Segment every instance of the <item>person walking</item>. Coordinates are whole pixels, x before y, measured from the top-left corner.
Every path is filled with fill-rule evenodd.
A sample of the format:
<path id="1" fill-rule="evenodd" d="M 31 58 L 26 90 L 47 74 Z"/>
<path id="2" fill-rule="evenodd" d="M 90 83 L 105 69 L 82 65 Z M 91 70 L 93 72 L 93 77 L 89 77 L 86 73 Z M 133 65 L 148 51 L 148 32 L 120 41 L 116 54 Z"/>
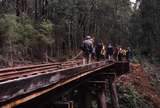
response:
<path id="1" fill-rule="evenodd" d="M 130 47 L 128 47 L 127 50 L 126 54 L 126 58 L 129 62 L 132 58 L 132 51 Z"/>
<path id="2" fill-rule="evenodd" d="M 81 48 L 83 52 L 83 64 L 87 64 L 91 62 L 91 58 L 93 50 L 93 42 L 91 36 L 86 36 L 85 40 L 82 42 Z"/>
<path id="3" fill-rule="evenodd" d="M 118 49 L 118 61 L 122 61 L 122 48 L 121 45 Z"/>
<path id="4" fill-rule="evenodd" d="M 102 47 L 101 54 L 104 61 L 106 57 L 106 48 L 103 42 L 102 43 Z"/>
<path id="5" fill-rule="evenodd" d="M 117 60 L 118 62 L 118 54 L 119 46 L 117 45 L 114 47 L 113 56 L 116 62 Z"/>
<path id="6" fill-rule="evenodd" d="M 96 56 L 96 60 L 99 61 L 102 55 L 101 54 L 101 53 L 103 46 L 101 42 L 98 42 L 95 47 Z"/>
<path id="7" fill-rule="evenodd" d="M 109 42 L 108 47 L 108 58 L 110 62 L 113 58 L 113 47 L 111 42 Z"/>

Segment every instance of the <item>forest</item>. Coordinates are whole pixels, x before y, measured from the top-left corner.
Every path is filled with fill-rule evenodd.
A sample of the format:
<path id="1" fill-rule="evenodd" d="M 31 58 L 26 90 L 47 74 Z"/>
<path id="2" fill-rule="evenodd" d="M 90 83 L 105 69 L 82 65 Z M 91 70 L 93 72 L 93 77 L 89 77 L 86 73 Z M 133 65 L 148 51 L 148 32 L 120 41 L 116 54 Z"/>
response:
<path id="1" fill-rule="evenodd" d="M 133 49 L 135 56 L 144 56 L 152 59 L 159 60 L 160 56 L 159 48 L 160 42 L 160 25 L 159 21 L 160 11 L 160 1 L 156 0 L 139 0 L 135 3 L 132 3 L 128 0 L 0 0 L 0 66 L 12 66 L 15 64 L 38 62 L 46 62 L 50 59 L 61 58 L 70 58 L 74 56 L 79 52 L 79 48 L 81 43 L 83 39 L 86 35 L 90 35 L 96 38 L 96 40 L 102 40 L 106 44 L 110 41 L 116 44 L 125 46 L 129 46 Z"/>
<path id="2" fill-rule="evenodd" d="M 115 45 L 120 45 L 124 47 L 131 47 L 133 54 L 133 60 L 130 65 L 131 71 L 128 75 L 123 75 L 115 80 L 117 91 L 119 98 L 120 108 L 160 108 L 160 73 L 159 75 L 160 67 L 160 20 L 159 22 L 160 14 L 160 0 L 136 0 L 136 2 L 132 2 L 129 0 L 0 0 L 0 68 L 9 67 L 14 67 L 23 65 L 47 63 L 51 61 L 63 60 L 75 57 L 81 51 L 80 47 L 82 42 L 87 35 L 94 37 L 96 41 L 102 41 L 106 45 L 111 42 Z M 109 103 L 112 100 L 108 99 Z"/>

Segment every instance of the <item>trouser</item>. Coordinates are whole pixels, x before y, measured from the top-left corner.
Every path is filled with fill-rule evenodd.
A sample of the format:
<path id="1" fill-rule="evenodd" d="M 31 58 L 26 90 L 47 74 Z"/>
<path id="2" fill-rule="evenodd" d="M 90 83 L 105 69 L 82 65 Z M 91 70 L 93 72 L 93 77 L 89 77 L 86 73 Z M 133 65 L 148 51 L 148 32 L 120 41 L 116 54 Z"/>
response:
<path id="1" fill-rule="evenodd" d="M 101 54 L 100 53 L 96 53 L 96 58 L 98 62 L 100 60 Z"/>
<path id="2" fill-rule="evenodd" d="M 112 60 L 113 56 L 112 54 L 109 54 L 108 57 L 109 60 Z"/>
<path id="3" fill-rule="evenodd" d="M 118 54 L 118 61 L 122 61 L 122 54 Z"/>
<path id="4" fill-rule="evenodd" d="M 91 63 L 91 59 L 92 55 L 91 53 L 84 53 L 83 62 L 83 64 L 86 64 Z"/>

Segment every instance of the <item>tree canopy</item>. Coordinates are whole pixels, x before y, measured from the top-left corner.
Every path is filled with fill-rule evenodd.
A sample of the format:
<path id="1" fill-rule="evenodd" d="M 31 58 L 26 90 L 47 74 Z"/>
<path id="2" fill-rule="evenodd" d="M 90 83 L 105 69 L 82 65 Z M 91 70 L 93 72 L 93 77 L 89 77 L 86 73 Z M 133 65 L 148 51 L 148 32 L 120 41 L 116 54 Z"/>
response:
<path id="1" fill-rule="evenodd" d="M 3 26 L 0 26 L 0 54 L 3 62 L 10 61 L 16 62 L 16 59 L 19 58 L 18 60 L 39 60 L 44 61 L 47 57 L 51 58 L 56 57 L 60 57 L 64 56 L 67 57 L 76 55 L 76 54 L 83 39 L 85 35 L 90 35 L 94 37 L 99 41 L 103 40 L 105 44 L 110 41 L 116 44 L 126 46 L 130 46 L 135 49 L 141 54 L 146 55 L 152 55 L 159 56 L 158 48 L 160 38 L 159 35 L 159 20 L 158 22 L 160 11 L 159 13 L 160 2 L 157 0 L 137 0 L 134 7 L 130 1 L 131 0 L 0 0 L 0 24 Z"/>

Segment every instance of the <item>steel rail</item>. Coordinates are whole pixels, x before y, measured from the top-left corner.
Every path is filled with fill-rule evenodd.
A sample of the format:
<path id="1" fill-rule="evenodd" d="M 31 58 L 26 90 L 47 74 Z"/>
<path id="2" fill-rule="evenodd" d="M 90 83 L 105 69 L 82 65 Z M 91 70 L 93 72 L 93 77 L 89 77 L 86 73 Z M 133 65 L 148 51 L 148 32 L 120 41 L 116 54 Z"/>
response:
<path id="1" fill-rule="evenodd" d="M 11 108 L 23 103 L 35 98 L 39 96 L 41 96 L 41 95 L 53 90 L 66 84 L 72 82 L 85 76 L 95 72 L 102 69 L 106 68 L 114 64 L 115 63 L 111 63 L 109 64 L 103 65 L 99 67 L 95 67 L 94 70 L 87 70 L 83 72 L 76 75 L 74 75 L 68 79 L 62 80 L 61 80 L 57 83 L 49 86 L 43 89 L 41 89 L 37 91 L 31 93 L 26 96 L 22 97 L 23 98 L 18 98 L 2 106 L 2 108 Z M 91 65 L 93 64 L 88 64 L 88 66 Z M 96 64 L 98 63 L 93 63 Z M 81 67 L 83 67 L 82 65 Z"/>
<path id="2" fill-rule="evenodd" d="M 0 72 L 0 82 L 1 82 L 14 79 L 25 77 L 32 75 L 40 74 L 42 73 L 46 73 L 46 72 L 55 70 L 64 69 L 70 67 L 77 66 L 81 64 L 82 64 L 82 60 L 72 60 L 64 62 L 50 63 L 46 64 L 34 65 L 30 66 L 18 67 L 13 68 L 1 69 Z"/>

